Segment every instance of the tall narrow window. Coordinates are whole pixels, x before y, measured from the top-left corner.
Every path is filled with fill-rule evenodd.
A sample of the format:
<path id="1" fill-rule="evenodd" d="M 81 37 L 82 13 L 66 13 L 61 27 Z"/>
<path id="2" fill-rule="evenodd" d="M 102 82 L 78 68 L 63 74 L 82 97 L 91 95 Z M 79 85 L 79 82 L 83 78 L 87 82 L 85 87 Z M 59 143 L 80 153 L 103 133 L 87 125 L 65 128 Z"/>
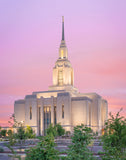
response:
<path id="1" fill-rule="evenodd" d="M 62 106 L 62 118 L 64 118 L 64 103 Z"/>
<path id="2" fill-rule="evenodd" d="M 49 106 L 44 106 L 44 134 L 46 134 L 46 130 L 51 123 L 51 107 Z"/>
<path id="3" fill-rule="evenodd" d="M 30 105 L 30 121 L 32 118 L 32 107 Z"/>
<path id="4" fill-rule="evenodd" d="M 56 126 L 56 106 L 54 106 L 54 123 Z"/>
<path id="5" fill-rule="evenodd" d="M 58 83 L 59 85 L 63 85 L 63 72 L 64 71 L 60 70 L 58 72 Z"/>

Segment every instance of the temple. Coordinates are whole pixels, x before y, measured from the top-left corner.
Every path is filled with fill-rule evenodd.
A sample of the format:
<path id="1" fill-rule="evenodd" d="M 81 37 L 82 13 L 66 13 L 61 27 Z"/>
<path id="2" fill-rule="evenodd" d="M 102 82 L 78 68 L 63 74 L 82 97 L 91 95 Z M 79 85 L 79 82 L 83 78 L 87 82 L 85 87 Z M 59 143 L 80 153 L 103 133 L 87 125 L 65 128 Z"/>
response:
<path id="1" fill-rule="evenodd" d="M 74 87 L 74 71 L 70 62 L 68 59 L 68 52 L 65 40 L 64 31 L 64 17 L 62 17 L 62 36 L 61 43 L 59 49 L 59 56 L 53 68 L 53 84 L 49 87 L 48 91 L 44 91 L 34 92 L 30 95 L 26 95 L 24 99 L 19 100 L 15 101 L 14 107 L 14 111 L 15 117 L 18 122 L 23 122 L 25 126 L 30 125 L 34 130 L 37 135 L 44 135 L 45 131 L 52 122 L 54 124 L 59 123 L 63 126 L 66 131 L 72 132 L 74 126 L 82 124 L 92 128 L 93 131 L 100 133 L 104 125 L 106 119 L 107 121 L 108 111 L 108 104 L 106 100 L 96 93 L 80 93 L 77 88 Z"/>

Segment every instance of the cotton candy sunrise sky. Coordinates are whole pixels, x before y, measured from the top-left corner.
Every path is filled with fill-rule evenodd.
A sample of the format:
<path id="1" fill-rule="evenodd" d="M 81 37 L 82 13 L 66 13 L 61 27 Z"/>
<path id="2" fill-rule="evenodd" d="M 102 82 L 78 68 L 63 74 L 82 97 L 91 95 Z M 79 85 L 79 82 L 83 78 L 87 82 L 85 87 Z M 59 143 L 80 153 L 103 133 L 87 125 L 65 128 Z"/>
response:
<path id="1" fill-rule="evenodd" d="M 62 16 L 64 16 L 65 30 L 65 38 L 68 49 L 68 57 L 74 69 L 74 85 L 83 93 L 92 92 L 96 92 L 108 101 L 109 112 L 116 113 L 123 107 L 122 115 L 126 117 L 126 0 L 49 0 L 0 0 L 0 126 L 8 126 L 8 122 L 9 118 L 14 111 L 14 101 L 23 98 L 27 95 L 32 94 L 33 91 L 43 91 L 48 90 L 48 86 L 52 85 L 52 72 L 55 62 L 58 58 L 58 51 L 61 39 Z"/>

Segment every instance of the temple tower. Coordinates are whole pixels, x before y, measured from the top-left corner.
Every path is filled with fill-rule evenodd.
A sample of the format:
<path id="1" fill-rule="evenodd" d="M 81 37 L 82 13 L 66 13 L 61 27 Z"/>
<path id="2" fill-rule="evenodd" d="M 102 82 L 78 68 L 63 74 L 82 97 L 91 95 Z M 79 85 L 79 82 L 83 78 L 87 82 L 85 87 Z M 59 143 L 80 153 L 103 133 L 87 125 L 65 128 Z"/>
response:
<path id="1" fill-rule="evenodd" d="M 61 43 L 59 49 L 59 57 L 55 64 L 55 65 L 53 69 L 53 86 L 73 86 L 74 84 L 74 76 L 73 69 L 69 60 L 68 59 L 68 52 L 65 41 L 64 30 L 64 17 L 62 17 L 62 36 Z"/>

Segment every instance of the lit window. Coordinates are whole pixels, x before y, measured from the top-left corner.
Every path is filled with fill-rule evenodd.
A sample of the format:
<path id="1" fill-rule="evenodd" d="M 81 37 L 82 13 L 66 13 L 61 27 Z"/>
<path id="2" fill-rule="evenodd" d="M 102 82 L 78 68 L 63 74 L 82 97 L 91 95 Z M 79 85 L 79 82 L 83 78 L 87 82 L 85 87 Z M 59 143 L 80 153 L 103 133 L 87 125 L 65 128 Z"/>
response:
<path id="1" fill-rule="evenodd" d="M 63 58 L 63 50 L 61 50 L 61 58 Z"/>
<path id="2" fill-rule="evenodd" d="M 32 118 L 32 107 L 30 105 L 30 121 Z"/>
<path id="3" fill-rule="evenodd" d="M 64 105 L 62 105 L 62 118 L 64 118 Z"/>
<path id="4" fill-rule="evenodd" d="M 59 85 L 63 85 L 63 71 L 61 70 L 59 70 L 58 75 L 58 81 Z"/>

